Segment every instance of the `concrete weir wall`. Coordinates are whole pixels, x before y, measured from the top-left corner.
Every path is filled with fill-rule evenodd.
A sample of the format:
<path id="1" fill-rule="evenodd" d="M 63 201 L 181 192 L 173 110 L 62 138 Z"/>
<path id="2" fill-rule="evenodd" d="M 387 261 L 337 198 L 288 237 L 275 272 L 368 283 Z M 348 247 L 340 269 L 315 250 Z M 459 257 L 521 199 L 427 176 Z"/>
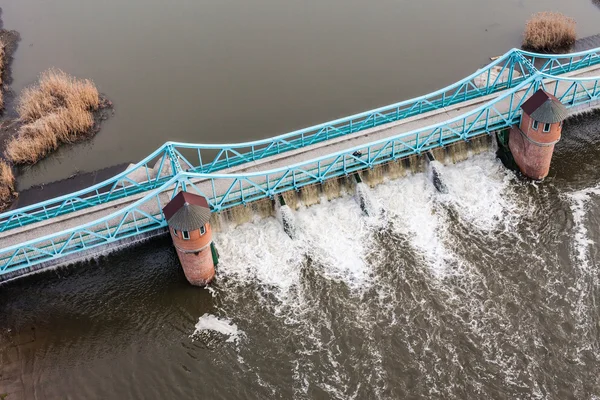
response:
<path id="1" fill-rule="evenodd" d="M 296 210 L 302 206 L 308 207 L 346 195 L 354 195 L 356 184 L 354 176 L 333 178 L 320 184 L 310 185 L 303 187 L 297 191 L 293 190 L 282 193 L 281 196 L 288 207 L 292 210 Z M 211 225 L 216 232 L 222 231 L 257 219 L 276 215 L 276 200 L 264 199 L 246 205 L 241 205 L 219 213 L 214 213 L 211 217 Z M 427 164 L 424 155 L 414 155 L 406 158 L 379 165 L 357 172 L 361 179 L 369 186 L 374 187 L 382 183 L 387 179 L 396 179 L 406 176 L 407 174 L 424 172 Z M 434 158 L 444 164 L 453 164 L 466 160 L 469 156 L 481 153 L 491 148 L 495 142 L 495 133 L 476 137 L 467 142 L 459 141 L 447 146 L 433 149 Z"/>
<path id="2" fill-rule="evenodd" d="M 109 254 L 146 241 L 152 238 L 168 234 L 167 228 L 162 228 L 153 231 L 144 233 L 134 237 L 125 238 L 118 241 L 112 242 L 102 247 L 97 247 L 71 254 L 54 260 L 50 260 L 37 265 L 0 275 L 0 283 L 9 281 L 17 278 L 46 270 L 50 270 L 71 265 L 80 262 L 88 261 L 97 257 Z"/>
<path id="3" fill-rule="evenodd" d="M 41 264 L 6 274 L 0 275 L 0 283 L 40 271 L 53 269 L 96 258 L 168 233 L 166 227 L 151 232 L 114 242 L 104 246 L 90 249 L 45 262 Z M 304 187 L 297 191 L 293 190 L 285 192 L 280 195 L 291 210 L 296 210 L 302 206 L 308 207 L 326 201 L 330 201 L 345 195 L 354 195 L 356 188 L 356 178 L 352 175 L 345 177 L 340 177 L 328 180 L 320 184 L 315 184 Z M 243 206 L 237 206 L 219 213 L 212 213 L 210 222 L 212 229 L 216 232 L 223 231 L 259 218 L 264 218 L 276 215 L 276 199 L 262 199 Z M 425 172 L 426 162 L 424 155 L 416 156 L 408 157 L 357 172 L 361 180 L 369 186 L 374 187 L 382 183 L 387 179 L 397 179 L 411 173 Z M 436 159 L 444 164 L 455 163 L 468 159 L 469 155 L 480 153 L 487 150 L 494 142 L 493 135 L 483 135 L 472 139 L 468 142 L 460 141 L 442 148 L 436 148 L 433 152 Z M 124 198 L 121 202 L 128 202 Z"/>

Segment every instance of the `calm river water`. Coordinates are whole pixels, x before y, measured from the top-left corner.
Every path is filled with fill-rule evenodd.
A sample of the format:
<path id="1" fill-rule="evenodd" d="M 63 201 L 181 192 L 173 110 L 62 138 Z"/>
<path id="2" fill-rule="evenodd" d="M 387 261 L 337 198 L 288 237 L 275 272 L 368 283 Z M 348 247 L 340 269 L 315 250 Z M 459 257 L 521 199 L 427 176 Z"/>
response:
<path id="1" fill-rule="evenodd" d="M 351 195 L 294 212 L 299 237 L 290 240 L 275 217 L 256 221 L 217 234 L 215 240 L 222 256 L 217 282 L 206 290 L 188 286 L 168 239 L 161 239 L 72 268 L 42 273 L 0 286 L 0 392 L 12 399 L 156 399 L 187 398 L 234 399 L 389 399 L 418 398 L 455 399 L 600 399 L 600 254 L 595 244 L 600 238 L 600 117 L 569 120 L 555 154 L 550 176 L 542 183 L 525 182 L 503 167 L 491 151 L 440 169 L 449 193 L 438 194 L 425 172 L 389 181 L 369 191 L 380 212 L 366 218 Z M 20 30 L 23 37 L 14 66 L 15 90 L 31 82 L 39 71 L 53 65 L 94 80 L 116 103 L 117 113 L 91 143 L 66 149 L 26 174 L 28 184 L 62 178 L 77 170 L 89 170 L 139 158 L 170 138 L 198 142 L 235 141 L 263 137 L 424 93 L 467 75 L 492 56 L 518 44 L 523 22 L 532 11 L 555 8 L 577 17 L 580 35 L 596 34 L 600 8 L 587 1 L 338 2 L 140 1 L 12 0 L 3 5 L 5 27 Z"/>
<path id="2" fill-rule="evenodd" d="M 34 81 L 40 72 L 54 66 L 81 77 L 93 79 L 101 90 L 115 103 L 116 115 L 106 123 L 93 142 L 65 148 L 19 177 L 20 188 L 65 178 L 78 171 L 88 171 L 141 159 L 169 139 L 202 143 L 229 143 L 268 137 L 424 94 L 447 85 L 472 73 L 495 56 L 520 45 L 524 23 L 533 12 L 548 10 L 563 11 L 577 20 L 579 37 L 597 34 L 600 9 L 592 0 L 454 0 L 377 0 L 328 0 L 322 1 L 282 0 L 172 0 L 3 0 L 5 28 L 19 30 L 22 38 L 13 66 L 13 89 L 17 92 Z"/>

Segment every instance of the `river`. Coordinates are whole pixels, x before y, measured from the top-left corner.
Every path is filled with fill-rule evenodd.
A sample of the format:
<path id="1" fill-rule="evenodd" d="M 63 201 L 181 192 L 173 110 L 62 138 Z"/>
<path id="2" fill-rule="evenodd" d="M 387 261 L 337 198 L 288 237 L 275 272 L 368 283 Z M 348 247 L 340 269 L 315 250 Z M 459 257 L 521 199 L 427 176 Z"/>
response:
<path id="1" fill-rule="evenodd" d="M 438 193 L 425 172 L 386 182 L 368 191 L 376 211 L 367 218 L 351 195 L 293 212 L 298 236 L 290 240 L 275 217 L 258 220 L 215 234 L 221 257 L 216 283 L 206 290 L 188 286 L 168 237 L 76 266 L 42 273 L 0 285 L 0 393 L 10 393 L 5 399 L 131 399 L 201 398 L 222 399 L 413 399 L 597 399 L 600 395 L 600 254 L 595 244 L 600 238 L 600 120 L 597 116 L 568 120 L 556 150 L 550 175 L 542 184 L 525 181 L 503 167 L 492 150 L 439 170 L 449 193 Z M 14 65 L 15 90 L 31 82 L 39 71 L 50 64 L 92 79 L 116 102 L 117 113 L 91 143 L 66 148 L 26 173 L 24 185 L 66 177 L 75 170 L 90 170 L 140 158 L 165 140 L 234 141 L 263 137 L 424 93 L 463 77 L 495 55 L 517 45 L 523 22 L 532 11 L 548 7 L 564 11 L 578 19 L 580 35 L 594 34 L 600 10 L 590 2 L 451 2 L 322 2 L 308 5 L 304 2 L 191 2 L 101 2 L 21 0 L 3 4 L 5 27 L 19 30 L 23 37 Z"/>
<path id="2" fill-rule="evenodd" d="M 557 0 L 455 1 L 425 0 L 414 2 L 399 0 L 361 1 L 357 0 L 293 1 L 261 0 L 254 1 L 158 0 L 6 0 L 1 3 L 5 28 L 18 30 L 22 37 L 13 65 L 13 89 L 18 92 L 35 81 L 39 73 L 50 67 L 58 67 L 77 76 L 91 79 L 115 103 L 116 115 L 104 124 L 100 133 L 90 142 L 64 148 L 19 177 L 19 191 L 34 185 L 66 178 L 79 171 L 86 172 L 141 159 L 168 140 L 202 143 L 230 143 L 268 137 L 428 93 L 461 79 L 489 62 L 489 57 L 499 55 L 520 44 L 525 21 L 533 12 L 548 10 L 563 11 L 577 20 L 579 37 L 598 34 L 597 22 L 600 9 L 590 0 L 565 1 Z"/>

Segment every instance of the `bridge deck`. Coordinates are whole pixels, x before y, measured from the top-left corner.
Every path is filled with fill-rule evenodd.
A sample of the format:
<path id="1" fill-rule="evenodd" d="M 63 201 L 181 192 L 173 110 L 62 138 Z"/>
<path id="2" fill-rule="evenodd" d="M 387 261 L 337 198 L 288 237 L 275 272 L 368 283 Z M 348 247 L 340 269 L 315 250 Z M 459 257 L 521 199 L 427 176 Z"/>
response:
<path id="1" fill-rule="evenodd" d="M 233 167 L 219 172 L 221 174 L 259 172 L 292 165 L 314 159 L 325 155 L 334 153 L 417 129 L 437 124 L 465 114 L 502 95 L 502 91 L 491 95 L 471 100 L 438 110 L 433 111 L 395 122 L 365 130 L 273 156 Z M 0 233 L 0 248 L 7 247 L 85 224 L 106 216 L 142 198 L 145 194 L 139 194 L 133 196 L 50 219 Z M 590 77 L 600 75 L 600 64 L 588 68 L 561 75 L 565 77 Z M 142 211 L 154 216 L 160 211 L 158 202 L 149 202 L 141 207 Z M 224 181 L 216 183 L 216 192 L 223 195 L 229 187 L 228 182 Z M 212 192 L 211 183 L 206 181 L 200 181 L 196 185 L 207 193 Z M 497 103 L 496 107 L 498 111 L 509 110 L 508 98 Z M 160 203 L 163 207 L 169 200 L 169 192 L 160 194 Z M 546 86 L 547 90 L 553 90 L 557 82 L 547 81 Z M 568 82 L 563 81 L 559 85 L 569 86 Z M 118 219 L 108 224 L 119 224 Z"/>

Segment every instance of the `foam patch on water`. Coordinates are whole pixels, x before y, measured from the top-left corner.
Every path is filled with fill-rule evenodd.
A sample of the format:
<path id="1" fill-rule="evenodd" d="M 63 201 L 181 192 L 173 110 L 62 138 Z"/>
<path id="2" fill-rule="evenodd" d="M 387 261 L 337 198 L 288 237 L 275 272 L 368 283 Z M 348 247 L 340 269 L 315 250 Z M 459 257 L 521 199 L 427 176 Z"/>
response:
<path id="1" fill-rule="evenodd" d="M 216 332 L 228 337 L 227 342 L 235 342 L 239 341 L 240 337 L 243 333 L 242 331 L 238 329 L 237 325 L 225 318 L 220 318 L 210 314 L 204 314 L 199 319 L 195 326 L 195 330 L 192 337 L 206 331 Z"/>
<path id="2" fill-rule="evenodd" d="M 356 185 L 355 192 L 355 198 L 358 204 L 361 209 L 367 216 L 372 217 L 377 217 L 382 211 L 379 204 L 376 200 L 371 194 L 371 190 L 366 184 L 361 182 Z"/>
<path id="3" fill-rule="evenodd" d="M 575 312 L 578 317 L 578 327 L 585 331 L 589 330 L 589 322 L 588 311 L 590 307 L 588 299 L 591 295 L 592 300 L 594 287 L 598 287 L 599 281 L 598 270 L 595 264 L 591 263 L 589 250 L 594 241 L 589 238 L 586 225 L 588 206 L 594 196 L 600 196 L 600 184 L 599 186 L 584 189 L 579 191 L 567 194 L 566 196 L 569 201 L 572 213 L 574 226 L 573 245 L 574 254 L 580 273 L 575 283 L 575 286 L 578 297 L 575 307 Z M 595 308 L 595 304 L 590 305 Z"/>
<path id="4" fill-rule="evenodd" d="M 319 272 L 327 278 L 346 283 L 349 288 L 354 289 L 369 284 L 372 269 L 366 259 L 372 244 L 372 232 L 363 212 L 355 200 L 350 197 L 345 197 L 311 207 L 299 209 L 296 213 L 296 219 L 298 223 L 299 237 L 309 254 L 321 268 Z"/>
<path id="5" fill-rule="evenodd" d="M 589 255 L 588 251 L 589 247 L 593 242 L 588 237 L 588 231 L 585 225 L 585 218 L 587 210 L 587 205 L 591 198 L 591 195 L 600 195 L 600 186 L 585 189 L 572 193 L 566 195 L 570 203 L 575 228 L 575 232 L 573 240 L 574 244 L 575 256 L 579 263 L 579 267 L 585 270 L 589 270 Z"/>
<path id="6" fill-rule="evenodd" d="M 277 220 L 281 223 L 284 230 L 293 240 L 297 238 L 297 228 L 296 230 L 297 225 L 293 211 L 292 211 L 288 205 L 284 205 L 277 208 Z"/>
<path id="7" fill-rule="evenodd" d="M 263 295 L 274 296 L 282 303 L 287 303 L 300 281 L 300 270 L 305 257 L 305 251 L 301 244 L 293 240 L 285 233 L 281 224 L 276 218 L 271 217 L 238 226 L 225 232 L 219 232 L 214 238 L 221 257 L 218 269 L 218 273 L 220 277 L 233 280 L 242 283 L 254 283 L 258 284 Z"/>
<path id="8" fill-rule="evenodd" d="M 512 186 L 515 180 L 514 174 L 505 168 L 493 153 L 484 153 L 473 157 L 459 164 L 441 167 L 441 175 L 448 190 L 448 194 L 441 197 L 442 201 L 454 205 L 460 216 L 470 224 L 480 230 L 488 232 L 500 228 L 507 230 L 515 223 L 514 218 L 518 216 L 518 206 Z"/>
<path id="9" fill-rule="evenodd" d="M 373 190 L 373 194 L 386 211 L 386 217 L 389 221 L 391 215 L 392 228 L 397 232 L 407 237 L 411 244 L 424 258 L 430 266 L 433 274 L 439 277 L 445 276 L 448 272 L 446 266 L 454 260 L 454 256 L 443 243 L 443 238 L 446 234 L 446 216 L 439 208 L 436 203 L 437 192 L 425 174 L 416 174 L 380 185 Z"/>
<path id="10" fill-rule="evenodd" d="M 454 225 L 457 218 L 477 230 L 487 232 L 512 226 L 519 214 L 511 173 L 504 170 L 491 153 L 485 153 L 459 164 L 441 167 L 441 176 L 448 189 L 448 194 L 439 193 L 426 173 L 419 173 L 370 188 L 363 184 L 358 191 L 359 195 L 372 201 L 380 211 L 366 217 L 355 197 L 349 196 L 293 211 L 286 207 L 280 220 L 270 218 L 239 226 L 216 236 L 221 256 L 219 290 L 232 298 L 219 309 L 240 323 L 262 323 L 253 319 L 255 307 L 274 313 L 282 322 L 270 328 L 292 337 L 295 347 L 291 369 L 295 397 L 307 397 L 316 386 L 332 398 L 386 397 L 386 383 L 391 379 L 386 370 L 386 346 L 380 342 L 382 332 L 393 332 L 403 340 L 432 396 L 459 392 L 460 384 L 443 385 L 447 378 L 455 378 L 462 373 L 445 371 L 443 365 L 449 358 L 460 369 L 459 349 L 444 335 L 447 321 L 467 332 L 470 345 L 483 352 L 487 364 L 498 366 L 506 386 L 519 386 L 523 384 L 519 362 L 512 352 L 503 348 L 502 343 L 521 343 L 517 333 L 496 328 L 510 325 L 506 311 L 490 299 L 489 283 L 476 267 L 461 257 L 455 243 L 458 239 Z M 386 234 L 390 231 L 387 246 L 414 249 L 417 257 L 425 261 L 404 265 L 400 259 L 388 259 L 386 252 L 377 252 L 378 239 Z M 338 345 L 349 337 L 361 337 L 365 354 L 349 368 L 347 356 Z M 233 305 L 238 297 L 254 299 L 254 293 L 248 296 L 248 283 L 256 284 L 260 305 L 249 303 Z M 282 226 L 283 219 L 294 222 L 294 239 L 289 238 Z M 350 291 L 329 291 L 333 286 L 321 278 L 343 283 Z M 267 372 L 257 371 L 265 387 L 273 385 Z M 416 316 L 428 329 L 417 326 L 412 319 Z M 309 275 L 300 272 L 306 267 L 313 269 Z M 362 378 L 357 385 L 354 376 L 358 373 Z M 404 257 L 400 250 L 396 256 Z"/>

